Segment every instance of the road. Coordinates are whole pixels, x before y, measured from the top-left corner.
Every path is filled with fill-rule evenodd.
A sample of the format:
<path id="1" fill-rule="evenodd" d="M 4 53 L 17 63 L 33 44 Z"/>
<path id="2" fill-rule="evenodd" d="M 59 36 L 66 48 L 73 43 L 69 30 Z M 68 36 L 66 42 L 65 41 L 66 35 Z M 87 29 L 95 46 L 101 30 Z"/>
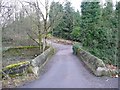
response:
<path id="1" fill-rule="evenodd" d="M 71 45 L 67 45 L 57 44 L 53 43 L 53 47 L 54 45 L 57 49 L 57 52 L 51 59 L 48 63 L 47 66 L 49 66 L 49 67 L 46 73 L 43 74 L 39 79 L 25 85 L 20 88 L 118 88 L 118 78 L 102 77 L 97 77 L 90 73 L 86 67 L 84 65 L 76 56 L 72 54 L 72 47 Z"/>

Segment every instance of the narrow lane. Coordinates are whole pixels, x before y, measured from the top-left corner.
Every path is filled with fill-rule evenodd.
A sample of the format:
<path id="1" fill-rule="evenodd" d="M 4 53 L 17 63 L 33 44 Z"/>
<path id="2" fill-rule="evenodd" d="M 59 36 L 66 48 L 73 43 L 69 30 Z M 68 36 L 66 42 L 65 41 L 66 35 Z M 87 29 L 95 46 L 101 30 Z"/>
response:
<path id="1" fill-rule="evenodd" d="M 20 88 L 117 88 L 118 86 L 118 78 L 102 77 L 97 77 L 92 74 L 86 69 L 84 65 L 76 56 L 72 54 L 72 46 L 68 45 L 56 44 L 55 43 L 52 45 L 56 47 L 58 51 L 57 52 L 51 59 L 48 63 L 50 66 L 49 70 L 42 76 L 37 80 L 23 86 Z"/>

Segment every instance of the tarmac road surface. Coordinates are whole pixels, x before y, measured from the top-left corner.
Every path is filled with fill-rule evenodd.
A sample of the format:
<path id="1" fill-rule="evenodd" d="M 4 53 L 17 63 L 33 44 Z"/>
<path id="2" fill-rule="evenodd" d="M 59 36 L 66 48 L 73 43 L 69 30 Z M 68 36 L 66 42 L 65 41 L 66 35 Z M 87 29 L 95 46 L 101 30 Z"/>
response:
<path id="1" fill-rule="evenodd" d="M 90 73 L 89 71 L 84 65 L 76 56 L 72 54 L 72 46 L 70 45 L 65 45 L 52 43 L 53 46 L 57 48 L 57 52 L 51 59 L 48 63 L 47 66 L 50 66 L 47 71 L 47 72 L 42 75 L 39 79 L 25 85 L 19 88 L 118 88 L 118 78 L 102 77 L 97 77 Z"/>

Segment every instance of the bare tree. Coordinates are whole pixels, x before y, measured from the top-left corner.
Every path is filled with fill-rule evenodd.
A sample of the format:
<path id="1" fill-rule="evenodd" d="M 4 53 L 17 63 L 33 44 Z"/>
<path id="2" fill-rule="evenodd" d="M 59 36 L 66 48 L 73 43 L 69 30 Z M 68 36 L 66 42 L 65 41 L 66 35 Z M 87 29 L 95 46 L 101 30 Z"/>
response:
<path id="1" fill-rule="evenodd" d="M 14 13 L 15 6 L 11 3 L 6 1 L 6 2 L 3 0 L 1 0 L 0 3 L 0 22 L 1 20 L 0 24 L 2 28 L 3 31 L 6 26 L 14 21 L 14 15 L 15 11 Z"/>
<path id="2" fill-rule="evenodd" d="M 49 12 L 50 4 L 49 0 L 45 0 L 44 4 L 39 0 L 37 0 L 33 2 L 24 2 L 27 3 L 32 7 L 30 8 L 33 8 L 35 12 L 34 12 L 36 16 L 36 22 L 33 18 L 32 16 L 31 18 L 30 11 L 29 13 L 27 9 L 25 9 L 25 10 L 27 14 L 28 16 L 29 14 L 29 16 L 34 23 L 36 24 L 38 33 L 33 32 L 35 33 L 36 36 L 37 34 L 38 39 L 39 43 L 38 41 L 40 49 L 40 50 L 44 51 L 47 45 L 46 43 L 47 35 L 50 30 L 52 30 L 52 28 L 56 25 L 58 24 L 56 24 L 61 18 L 62 13 L 61 15 L 59 12 L 54 15 L 54 20 L 53 18 L 52 22 L 49 22 Z M 28 35 L 29 37 L 36 42 L 36 41 L 29 33 Z M 21 1 L 22 6 L 25 7 L 25 6 Z"/>
<path id="3" fill-rule="evenodd" d="M 3 0 L 0 1 L 0 28 L 1 28 L 1 32 L 3 37 L 2 38 L 3 41 L 4 39 L 6 40 L 7 39 L 8 40 L 8 39 L 11 40 L 10 38 L 8 38 L 8 36 L 5 33 L 7 33 L 5 32 L 5 28 L 7 28 L 8 25 L 11 24 L 14 21 L 14 15 L 13 14 L 14 14 L 14 7 L 13 4 L 11 4 L 11 3 Z M 7 37 L 4 37 L 4 35 Z M 3 33 L 4 31 L 5 33 Z"/>

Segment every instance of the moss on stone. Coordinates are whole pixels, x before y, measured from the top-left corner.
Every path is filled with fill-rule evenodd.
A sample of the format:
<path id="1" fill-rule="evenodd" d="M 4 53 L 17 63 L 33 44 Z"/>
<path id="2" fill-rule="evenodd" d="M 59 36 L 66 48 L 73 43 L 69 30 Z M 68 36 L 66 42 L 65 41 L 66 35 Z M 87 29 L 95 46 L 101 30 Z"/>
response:
<path id="1" fill-rule="evenodd" d="M 19 67 L 26 66 L 23 68 L 26 68 L 27 66 L 26 72 L 28 72 L 28 70 L 27 70 L 29 66 L 30 62 L 28 61 L 23 61 L 25 62 L 21 62 L 9 65 L 3 68 L 1 72 L 0 70 L 0 75 L 1 77 L 5 77 L 7 75 L 10 77 L 15 77 L 16 76 L 23 75 L 23 72 L 17 71 L 17 72 L 13 70 L 17 69 L 21 68 Z M 22 71 L 23 71 L 23 70 L 22 69 Z"/>
<path id="2" fill-rule="evenodd" d="M 23 65 L 31 63 L 28 61 L 23 61 L 25 62 L 21 62 L 14 64 L 9 65 L 4 68 L 5 69 L 9 69 L 17 67 Z"/>

